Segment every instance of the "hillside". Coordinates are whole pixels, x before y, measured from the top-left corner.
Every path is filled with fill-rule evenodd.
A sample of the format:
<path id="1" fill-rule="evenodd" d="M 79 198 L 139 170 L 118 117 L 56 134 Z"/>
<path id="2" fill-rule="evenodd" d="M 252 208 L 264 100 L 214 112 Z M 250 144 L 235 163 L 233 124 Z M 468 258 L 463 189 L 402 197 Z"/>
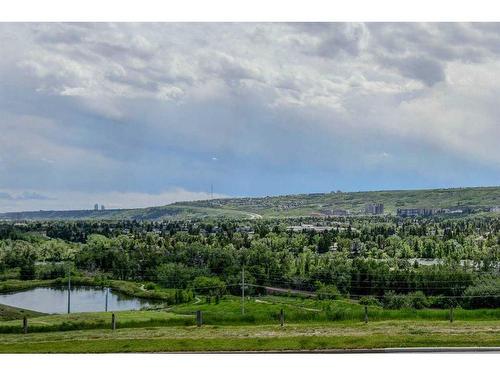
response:
<path id="1" fill-rule="evenodd" d="M 473 210 L 485 211 L 492 207 L 500 206 L 500 187 L 478 187 L 476 188 L 461 188 L 417 190 L 374 191 L 366 192 L 338 192 L 294 195 L 254 198 L 232 198 L 176 203 L 164 206 L 133 209 L 118 209 L 102 211 L 85 210 L 63 211 L 38 211 L 0 214 L 0 219 L 11 220 L 115 220 L 125 219 L 146 220 L 156 220 L 172 218 L 226 217 L 243 218 L 274 217 L 285 217 L 334 214 L 339 210 L 346 210 L 353 214 L 363 214 L 366 203 L 384 203 L 386 214 L 395 214 L 398 208 L 469 208 Z"/>

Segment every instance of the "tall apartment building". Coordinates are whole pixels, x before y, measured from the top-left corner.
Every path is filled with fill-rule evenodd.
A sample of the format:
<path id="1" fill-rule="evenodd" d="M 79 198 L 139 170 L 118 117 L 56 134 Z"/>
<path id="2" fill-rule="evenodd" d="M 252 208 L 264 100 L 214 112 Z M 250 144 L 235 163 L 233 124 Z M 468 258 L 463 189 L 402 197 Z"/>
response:
<path id="1" fill-rule="evenodd" d="M 94 208 L 95 211 L 99 210 L 99 206 L 98 203 L 95 203 Z"/>
<path id="2" fill-rule="evenodd" d="M 384 205 L 381 203 L 370 203 L 365 206 L 365 214 L 372 215 L 380 215 L 384 213 Z"/>

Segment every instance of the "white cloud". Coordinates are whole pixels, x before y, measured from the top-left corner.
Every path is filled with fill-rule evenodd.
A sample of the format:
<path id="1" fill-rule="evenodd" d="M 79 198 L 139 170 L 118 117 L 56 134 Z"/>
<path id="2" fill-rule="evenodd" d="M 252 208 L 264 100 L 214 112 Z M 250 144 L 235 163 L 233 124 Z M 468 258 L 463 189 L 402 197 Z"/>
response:
<path id="1" fill-rule="evenodd" d="M 500 113 L 496 99 L 500 94 L 500 76 L 495 72 L 500 72 L 500 62 L 490 62 L 474 67 L 457 63 L 450 63 L 447 70 L 448 82 L 440 84 L 435 89 L 416 99 L 402 102 L 396 114 L 401 120 L 393 123 L 395 132 L 410 137 L 415 137 L 422 141 L 450 151 L 458 155 L 462 155 L 469 159 L 487 162 L 493 165 L 500 166 L 500 149 L 497 144 L 500 137 L 500 127 L 498 121 Z"/>
<path id="2" fill-rule="evenodd" d="M 276 172 L 292 174 L 312 173 L 304 182 L 316 181 L 348 170 L 363 176 L 364 168 L 394 171 L 395 178 L 407 183 L 406 172 L 425 171 L 432 179 L 449 172 L 449 165 L 467 166 L 472 173 L 484 167 L 484 176 L 500 169 L 498 97 L 500 88 L 500 29 L 499 25 L 456 24 L 121 24 L 0 24 L 0 42 L 2 46 L 0 100 L 0 189 L 8 188 L 26 191 L 49 189 L 56 191 L 170 191 L 174 185 L 200 191 L 216 178 L 227 179 L 227 190 L 240 183 L 239 193 L 251 194 L 237 178 L 248 172 L 250 182 L 290 186 Z M 363 177 L 357 183 L 362 189 Z"/>
<path id="3" fill-rule="evenodd" d="M 177 188 L 155 194 L 151 194 L 138 192 L 122 192 L 114 191 L 99 193 L 74 192 L 62 191 L 38 192 L 26 192 L 4 191 L 0 192 L 0 212 L 7 212 L 33 210 L 61 210 L 92 209 L 95 203 L 103 205 L 108 209 L 119 208 L 139 208 L 166 205 L 171 203 L 178 202 L 201 200 L 211 199 L 211 193 L 190 191 L 180 188 Z M 221 194 L 213 193 L 213 198 L 222 198 L 228 196 Z M 44 194 L 50 194 L 50 198 Z M 1 194 L 5 195 L 3 200 Z"/>

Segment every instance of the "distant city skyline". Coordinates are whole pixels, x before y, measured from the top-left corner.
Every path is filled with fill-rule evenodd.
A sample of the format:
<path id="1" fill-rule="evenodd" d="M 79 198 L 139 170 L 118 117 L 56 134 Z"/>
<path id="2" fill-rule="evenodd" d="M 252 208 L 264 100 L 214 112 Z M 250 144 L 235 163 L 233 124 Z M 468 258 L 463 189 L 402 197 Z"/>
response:
<path id="1" fill-rule="evenodd" d="M 500 134 L 498 97 L 500 92 L 500 24 L 329 23 L 283 24 L 276 23 L 188 24 L 96 24 L 0 24 L 1 61 L 0 74 L 0 212 L 47 209 L 91 209 L 96 201 L 108 208 L 128 208 L 160 205 L 181 201 L 234 196 L 260 196 L 301 193 L 500 185 Z"/>

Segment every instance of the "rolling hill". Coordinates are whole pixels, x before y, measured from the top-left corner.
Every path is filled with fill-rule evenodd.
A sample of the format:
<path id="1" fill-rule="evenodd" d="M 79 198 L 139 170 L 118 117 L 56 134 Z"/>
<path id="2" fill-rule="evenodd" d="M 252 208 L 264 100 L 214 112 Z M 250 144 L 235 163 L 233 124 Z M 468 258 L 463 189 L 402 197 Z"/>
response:
<path id="1" fill-rule="evenodd" d="M 434 189 L 420 190 L 399 190 L 356 192 L 337 192 L 263 197 L 231 198 L 175 203 L 163 206 L 132 209 L 114 209 L 102 211 L 86 210 L 14 212 L 0 214 L 0 219 L 5 220 L 123 220 L 127 219 L 144 220 L 158 220 L 174 218 L 228 217 L 237 218 L 288 217 L 319 215 L 331 215 L 342 210 L 348 211 L 352 214 L 363 214 L 366 203 L 384 203 L 386 214 L 395 214 L 398 208 L 468 208 L 478 211 L 486 211 L 493 207 L 500 206 L 500 187 L 474 187 L 468 188 Z"/>

